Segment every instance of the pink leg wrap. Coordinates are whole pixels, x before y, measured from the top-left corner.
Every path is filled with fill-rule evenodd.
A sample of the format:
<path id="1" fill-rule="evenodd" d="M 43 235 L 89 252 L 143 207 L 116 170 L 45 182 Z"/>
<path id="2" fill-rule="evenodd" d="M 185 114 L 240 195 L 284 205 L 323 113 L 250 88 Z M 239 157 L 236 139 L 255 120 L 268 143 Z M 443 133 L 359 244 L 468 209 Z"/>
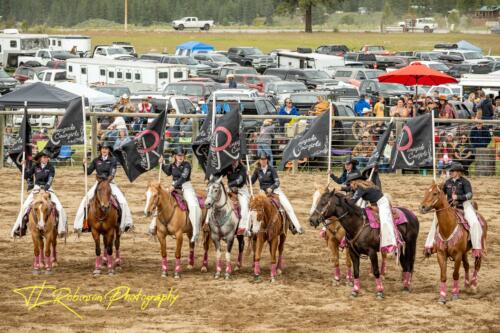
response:
<path id="1" fill-rule="evenodd" d="M 382 280 L 379 278 L 375 279 L 376 281 L 376 288 L 377 292 L 383 292 L 384 290 L 383 283 L 382 285 Z"/>
<path id="2" fill-rule="evenodd" d="M 51 270 L 52 266 L 52 259 L 50 255 L 49 257 L 45 257 L 45 266 L 47 270 Z"/>
<path id="3" fill-rule="evenodd" d="M 168 262 L 167 257 L 163 257 L 161 261 L 162 269 L 163 272 L 167 272 L 168 268 Z"/>
<path id="4" fill-rule="evenodd" d="M 203 258 L 203 266 L 207 267 L 208 265 L 208 252 L 205 252 Z"/>
<path id="5" fill-rule="evenodd" d="M 282 256 L 278 256 L 277 269 L 283 270 L 285 268 L 284 261 L 284 257 Z"/>
<path id="6" fill-rule="evenodd" d="M 120 265 L 122 261 L 121 260 L 120 254 L 120 250 L 116 250 L 115 259 L 115 263 L 118 265 Z"/>
<path id="7" fill-rule="evenodd" d="M 465 273 L 464 282 L 464 288 L 466 288 L 470 287 L 470 277 L 468 272 Z"/>
<path id="8" fill-rule="evenodd" d="M 216 262 L 216 272 L 221 272 L 222 267 L 222 263 L 221 259 L 217 259 Z"/>
<path id="9" fill-rule="evenodd" d="M 409 288 L 411 283 L 411 273 L 409 272 L 404 272 L 403 275 L 403 285 L 405 288 Z"/>
<path id="10" fill-rule="evenodd" d="M 478 283 L 478 271 L 476 270 L 474 270 L 472 277 L 471 284 L 473 287 L 477 287 Z"/>
<path id="11" fill-rule="evenodd" d="M 321 238 L 325 238 L 326 233 L 326 229 L 321 229 L 319 233 L 319 235 Z"/>
<path id="12" fill-rule="evenodd" d="M 380 273 L 383 276 L 385 276 L 387 271 L 387 265 L 386 260 L 382 260 L 381 268 Z"/>
<path id="13" fill-rule="evenodd" d="M 52 247 L 53 258 L 52 262 L 58 261 L 57 260 L 57 254 L 56 249 L 53 245 Z"/>
<path id="14" fill-rule="evenodd" d="M 361 288 L 360 285 L 360 280 L 358 279 L 354 279 L 353 291 L 355 292 L 359 292 Z"/>
<path id="15" fill-rule="evenodd" d="M 101 260 L 101 256 L 96 256 L 95 264 L 95 268 L 98 269 L 100 269 L 102 264 Z"/>
<path id="16" fill-rule="evenodd" d="M 440 282 L 440 296 L 442 297 L 446 297 L 447 293 L 447 287 L 446 282 Z"/>
<path id="17" fill-rule="evenodd" d="M 242 266 L 243 252 L 239 252 L 238 256 L 237 265 L 240 268 Z"/>
<path id="18" fill-rule="evenodd" d="M 347 271 L 346 275 L 346 279 L 349 281 L 353 281 L 353 277 L 351 268 L 348 268 Z"/>
<path id="19" fill-rule="evenodd" d="M 260 266 L 260 261 L 255 261 L 254 264 L 254 274 L 256 275 L 260 275 L 261 271 Z"/>
<path id="20" fill-rule="evenodd" d="M 181 260 L 180 258 L 176 258 L 175 268 L 175 272 L 177 273 L 181 272 Z"/>
<path id="21" fill-rule="evenodd" d="M 334 272 L 334 279 L 337 281 L 341 280 L 340 279 L 341 274 L 340 269 L 340 267 L 335 267 Z"/>
<path id="22" fill-rule="evenodd" d="M 478 258 L 482 257 L 482 249 L 473 249 L 472 252 L 472 254 L 474 258 Z"/>
<path id="23" fill-rule="evenodd" d="M 271 264 L 271 277 L 273 278 L 277 276 L 277 264 Z"/>
<path id="24" fill-rule="evenodd" d="M 39 257 L 40 256 L 34 256 L 33 264 L 33 268 L 37 270 L 40 268 Z"/>
<path id="25" fill-rule="evenodd" d="M 233 270 L 232 267 L 231 261 L 227 261 L 226 264 L 226 273 L 227 273 L 231 274 Z"/>
<path id="26" fill-rule="evenodd" d="M 107 255 L 107 265 L 108 269 L 112 269 L 113 267 L 113 260 L 112 255 Z"/>
<path id="27" fill-rule="evenodd" d="M 391 253 L 395 251 L 397 247 L 393 245 L 389 245 L 389 246 L 382 247 L 381 250 L 382 253 Z"/>
<path id="28" fill-rule="evenodd" d="M 345 237 L 343 237 L 339 245 L 340 248 L 345 248 L 347 244 L 347 241 Z"/>
<path id="29" fill-rule="evenodd" d="M 189 265 L 194 266 L 194 249 L 192 250 L 190 250 L 189 254 L 188 263 Z"/>
<path id="30" fill-rule="evenodd" d="M 452 291 L 453 295 L 458 295 L 459 293 L 459 280 L 454 280 L 453 283 L 453 287 Z"/>

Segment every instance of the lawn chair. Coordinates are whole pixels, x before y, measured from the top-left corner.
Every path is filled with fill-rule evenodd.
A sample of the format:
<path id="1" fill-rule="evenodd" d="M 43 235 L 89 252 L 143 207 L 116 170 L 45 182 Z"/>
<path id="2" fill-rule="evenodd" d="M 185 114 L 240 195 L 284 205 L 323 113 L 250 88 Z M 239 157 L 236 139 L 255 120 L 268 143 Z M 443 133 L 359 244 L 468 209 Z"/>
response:
<path id="1" fill-rule="evenodd" d="M 72 157 L 73 153 L 74 155 L 74 150 L 71 149 L 71 146 L 65 145 L 60 147 L 62 148 L 61 149 L 58 156 L 56 157 L 56 161 L 59 162 L 68 162 L 69 160 L 70 166 L 73 166 L 74 160 Z"/>

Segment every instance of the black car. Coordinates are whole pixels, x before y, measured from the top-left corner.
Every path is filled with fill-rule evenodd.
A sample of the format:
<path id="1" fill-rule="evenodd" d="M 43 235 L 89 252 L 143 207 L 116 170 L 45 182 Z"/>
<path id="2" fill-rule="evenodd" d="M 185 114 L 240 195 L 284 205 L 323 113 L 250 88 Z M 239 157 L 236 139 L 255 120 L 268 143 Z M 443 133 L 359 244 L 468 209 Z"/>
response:
<path id="1" fill-rule="evenodd" d="M 243 66 L 250 67 L 254 67 L 257 71 L 262 72 L 268 68 L 275 66 L 274 59 L 270 56 L 263 53 L 260 49 L 253 47 L 233 47 L 228 50 L 227 56 L 230 60 Z"/>
<path id="2" fill-rule="evenodd" d="M 447 67 L 448 66 L 450 70 L 448 73 L 454 77 L 459 78 L 464 74 L 488 74 L 493 71 L 494 71 L 497 66 L 492 62 L 488 63 L 476 64 L 458 64 L 448 63 Z"/>
<path id="3" fill-rule="evenodd" d="M 377 80 L 365 80 L 360 83 L 359 91 L 360 95 L 365 95 L 371 98 L 372 101 L 376 101 L 378 96 L 381 96 L 389 98 L 392 97 L 399 97 L 406 94 L 410 94 L 411 92 L 407 87 L 401 84 L 391 83 L 381 83 Z"/>
<path id="4" fill-rule="evenodd" d="M 349 52 L 349 48 L 345 45 L 321 45 L 316 49 L 316 53 L 324 54 L 328 55 L 345 56 L 343 55 Z"/>
<path id="5" fill-rule="evenodd" d="M 347 53 L 344 55 L 344 59 L 346 63 L 346 65 L 349 63 L 362 63 L 366 68 L 370 68 L 377 69 L 378 64 L 377 63 L 377 59 L 375 54 L 359 53 L 351 52 L 353 53 Z"/>
<path id="6" fill-rule="evenodd" d="M 15 89 L 19 82 L 15 79 L 11 77 L 6 73 L 4 69 L 0 69 L 0 94 L 3 94 L 8 93 Z"/>
<path id="7" fill-rule="evenodd" d="M 274 75 L 286 81 L 297 81 L 302 82 L 306 85 L 308 89 L 329 89 L 338 86 L 338 81 L 333 79 L 325 72 L 320 70 L 312 69 L 301 69 L 279 68 L 269 68 L 263 73 L 266 75 Z"/>

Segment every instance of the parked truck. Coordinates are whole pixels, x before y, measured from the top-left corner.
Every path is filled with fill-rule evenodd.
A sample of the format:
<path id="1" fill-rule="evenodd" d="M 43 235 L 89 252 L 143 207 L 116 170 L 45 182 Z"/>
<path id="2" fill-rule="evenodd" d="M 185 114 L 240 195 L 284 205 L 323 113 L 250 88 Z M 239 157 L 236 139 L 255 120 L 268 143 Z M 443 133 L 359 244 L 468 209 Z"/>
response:
<path id="1" fill-rule="evenodd" d="M 79 58 L 79 56 L 69 53 L 71 52 L 61 50 L 41 49 L 37 51 L 33 56 L 18 56 L 18 65 L 21 66 L 28 62 L 36 62 L 45 67 L 49 61 L 53 61 L 58 60 L 64 61 L 70 58 Z"/>
<path id="2" fill-rule="evenodd" d="M 178 20 L 174 20 L 172 23 L 174 30 L 183 30 L 186 28 L 198 28 L 198 29 L 207 31 L 214 25 L 214 21 L 212 20 L 200 20 L 196 17 L 185 17 Z"/>
<path id="3" fill-rule="evenodd" d="M 407 32 L 422 31 L 426 33 L 431 33 L 438 28 L 437 22 L 431 17 L 427 17 L 424 18 L 407 19 L 398 23 L 398 25 L 402 28 L 403 32 Z"/>

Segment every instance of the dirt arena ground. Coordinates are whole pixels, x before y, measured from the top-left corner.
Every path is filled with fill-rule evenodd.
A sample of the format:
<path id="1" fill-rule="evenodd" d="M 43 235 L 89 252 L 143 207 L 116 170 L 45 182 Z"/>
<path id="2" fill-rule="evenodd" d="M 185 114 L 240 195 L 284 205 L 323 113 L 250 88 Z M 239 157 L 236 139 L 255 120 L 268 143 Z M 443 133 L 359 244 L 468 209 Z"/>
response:
<path id="1" fill-rule="evenodd" d="M 422 251 L 425 236 L 431 221 L 431 215 L 418 215 L 422 223 L 412 293 L 405 295 L 401 292 L 400 272 L 393 258 L 389 261 L 388 274 L 385 280 L 386 300 L 376 300 L 374 279 L 369 274 L 369 262 L 363 259 L 361 269 L 362 295 L 356 299 L 349 298 L 350 286 L 332 286 L 330 255 L 318 233 L 306 221 L 315 182 L 323 182 L 326 176 L 317 174 L 282 175 L 282 184 L 306 230 L 306 235 L 289 237 L 285 249 L 286 270 L 276 284 L 269 284 L 269 261 L 267 247 L 264 252 L 263 269 L 264 282 L 258 284 L 252 283 L 250 257 L 244 257 L 244 268 L 229 281 L 213 279 L 214 256 L 211 252 L 209 273 L 200 273 L 201 248 L 197 247 L 196 262 L 194 271 L 186 271 L 187 241 L 184 247 L 182 279 L 160 278 L 159 243 L 148 238 L 145 234 L 149 221 L 142 215 L 147 181 L 156 177 L 154 172 L 144 175 L 131 185 L 120 170 L 117 180 L 129 201 L 136 226 L 136 235 L 127 234 L 122 239 L 123 270 L 113 276 L 103 275 L 97 278 L 92 277 L 94 258 L 94 244 L 89 233 L 77 240 L 73 234 L 58 246 L 59 265 L 53 275 L 31 275 L 32 251 L 31 236 L 14 242 L 8 237 L 19 207 L 19 171 L 3 169 L 0 173 L 0 315 L 0 331 L 5 332 L 140 332 L 163 331 L 188 332 L 410 332 L 500 332 L 500 261 L 498 257 L 500 242 L 498 224 L 500 212 L 500 178 L 477 178 L 472 180 L 476 198 L 480 198 L 480 210 L 489 221 L 488 244 L 488 258 L 479 275 L 479 288 L 476 294 L 462 292 L 460 300 L 437 305 L 439 271 L 436 257 L 423 262 Z M 142 311 L 140 302 L 115 301 L 107 311 L 107 303 L 84 302 L 82 296 L 77 302 L 65 301 L 54 305 L 49 290 L 39 299 L 38 306 L 29 310 L 23 298 L 13 289 L 44 284 L 61 288 L 71 288 L 72 295 L 103 294 L 119 286 L 129 286 L 131 295 L 142 289 L 142 294 L 151 295 L 171 293 L 178 297 L 172 305 L 166 300 L 158 309 L 154 300 Z M 416 211 L 424 190 L 431 183 L 431 177 L 382 176 L 385 191 L 391 194 L 395 202 Z M 68 214 L 71 228 L 76 210 L 83 193 L 83 180 L 80 169 L 58 169 L 55 188 Z M 173 240 L 168 238 L 169 268 L 173 268 Z M 195 187 L 203 189 L 201 174 L 194 176 Z M 67 305 L 83 318 L 81 319 L 62 305 Z M 449 269 L 449 289 L 451 293 L 451 274 Z M 29 304 L 34 305 L 36 292 Z M 48 299 L 49 304 L 39 304 Z"/>

